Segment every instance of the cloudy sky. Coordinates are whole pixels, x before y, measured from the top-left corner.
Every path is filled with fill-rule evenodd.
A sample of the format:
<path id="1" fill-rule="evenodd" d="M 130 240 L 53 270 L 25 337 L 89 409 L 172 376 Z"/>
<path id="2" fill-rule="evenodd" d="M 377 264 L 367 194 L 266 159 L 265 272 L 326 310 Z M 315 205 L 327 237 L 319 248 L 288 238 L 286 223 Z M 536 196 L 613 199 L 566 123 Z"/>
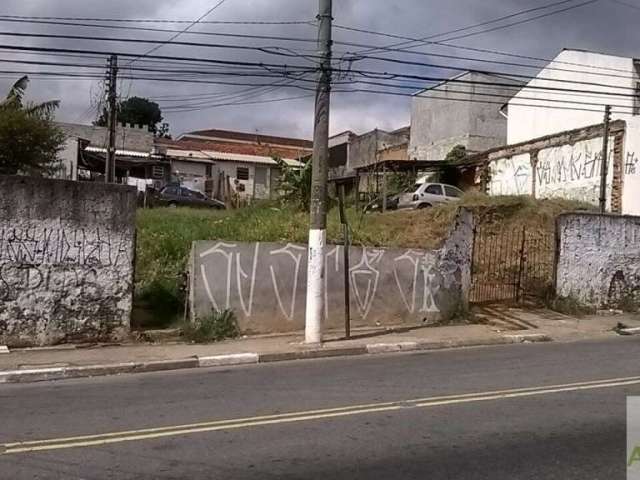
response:
<path id="1" fill-rule="evenodd" d="M 533 74 L 535 69 L 491 64 L 432 56 L 441 54 L 542 65 L 543 63 L 469 51 L 462 47 L 490 49 L 536 57 L 552 58 L 563 48 L 586 49 L 624 56 L 640 56 L 636 48 L 640 40 L 640 3 L 636 0 L 597 0 L 581 6 L 587 0 L 570 0 L 559 5 L 462 32 L 474 33 L 569 7 L 579 7 L 525 23 L 452 41 L 458 48 L 430 44 L 413 50 L 433 55 L 407 55 L 396 52 L 377 53 L 376 56 L 463 68 L 483 68 L 501 72 Z M 313 124 L 313 99 L 309 98 L 268 103 L 220 106 L 225 103 L 261 102 L 310 95 L 311 91 L 282 87 L 247 91 L 248 84 L 267 84 L 277 81 L 272 78 L 215 76 L 211 67 L 152 64 L 139 59 L 135 65 L 171 68 L 206 68 L 209 75 L 197 77 L 202 83 L 123 80 L 118 83 L 121 97 L 137 95 L 154 99 L 160 104 L 174 136 L 194 129 L 217 128 L 310 138 Z M 334 0 L 335 24 L 417 38 L 440 34 L 557 2 L 549 0 Z M 145 19 L 195 20 L 220 1 L 214 0 L 3 0 L 0 4 L 0 15 Z M 335 93 L 332 100 L 331 133 L 349 129 L 360 133 L 374 128 L 391 129 L 401 127 L 409 123 L 409 97 L 364 93 Z M 153 55 L 311 66 L 314 59 L 302 58 L 304 54 L 313 55 L 313 42 L 248 39 L 182 34 L 178 40 L 258 47 L 280 47 L 280 52 L 293 52 L 293 58 L 259 51 L 165 45 Z M 57 119 L 70 122 L 88 123 L 93 120 L 102 86 L 98 79 L 61 78 L 32 75 L 28 98 L 34 100 L 57 99 L 63 101 Z M 314 21 L 318 0 L 226 0 L 207 17 L 207 21 L 276 22 Z M 0 59 L 58 62 L 80 62 L 84 64 L 103 65 L 105 60 L 18 54 L 1 50 L 2 45 L 22 45 L 142 53 L 155 45 L 62 39 L 41 39 L 0 36 Z M 5 32 L 49 33 L 104 37 L 167 40 L 173 33 L 10 22 L 1 21 L 0 29 Z M 264 35 L 312 40 L 316 34 L 315 27 L 308 25 L 224 25 L 207 23 L 194 26 L 190 31 Z M 395 64 L 365 58 L 355 62 L 336 62 L 340 67 L 381 72 L 397 72 L 436 77 L 451 77 L 456 71 L 423 66 Z M 16 64 L 3 61 L 0 76 L 0 91 L 5 92 L 19 74 L 6 72 L 57 72 L 65 74 L 97 73 L 102 70 L 70 67 Z M 335 30 L 335 59 L 346 58 L 363 47 L 339 44 L 345 42 L 374 46 L 391 44 L 399 40 L 349 31 Z M 128 26 L 181 30 L 188 24 L 127 23 Z M 173 72 L 145 74 L 174 78 L 182 74 Z M 424 85 L 418 80 L 405 80 L 403 85 L 410 87 Z M 201 81 L 225 81 L 233 85 L 206 84 Z M 344 75 L 339 81 L 352 81 L 352 75 Z M 441 35 L 434 40 L 446 40 L 454 35 Z M 189 105 L 193 111 L 174 111 Z M 374 86 L 361 85 L 357 88 L 380 89 Z M 297 82 L 308 88 L 311 82 Z M 120 58 L 121 66 L 130 60 Z"/>

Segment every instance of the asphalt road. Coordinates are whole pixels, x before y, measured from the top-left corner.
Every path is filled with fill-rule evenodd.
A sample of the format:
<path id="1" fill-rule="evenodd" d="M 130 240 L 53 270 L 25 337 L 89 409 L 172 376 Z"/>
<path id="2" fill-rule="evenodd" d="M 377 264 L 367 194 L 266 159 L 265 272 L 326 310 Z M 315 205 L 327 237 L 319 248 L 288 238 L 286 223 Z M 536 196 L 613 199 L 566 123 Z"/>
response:
<path id="1" fill-rule="evenodd" d="M 619 338 L 606 341 L 565 344 L 538 344 L 281 363 L 234 368 L 131 375 L 0 387 L 0 479 L 278 479 L 301 478 L 342 479 L 625 479 L 625 396 L 639 394 L 640 378 L 640 339 Z"/>

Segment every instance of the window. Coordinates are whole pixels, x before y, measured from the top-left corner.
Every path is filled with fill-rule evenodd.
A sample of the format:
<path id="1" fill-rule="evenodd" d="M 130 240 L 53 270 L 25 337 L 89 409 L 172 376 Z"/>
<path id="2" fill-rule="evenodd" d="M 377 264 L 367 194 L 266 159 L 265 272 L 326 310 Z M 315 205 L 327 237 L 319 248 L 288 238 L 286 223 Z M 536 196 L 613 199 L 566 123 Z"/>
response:
<path id="1" fill-rule="evenodd" d="M 237 167 L 236 178 L 239 180 L 249 180 L 249 168 L 247 167 Z"/>
<path id="2" fill-rule="evenodd" d="M 451 186 L 445 185 L 444 187 L 445 191 L 445 195 L 448 197 L 453 197 L 457 198 L 462 196 L 462 191 L 456 188 Z"/>
<path id="3" fill-rule="evenodd" d="M 164 178 L 164 166 L 160 165 L 153 165 L 152 168 L 152 177 L 155 179 L 160 179 Z"/>
<path id="4" fill-rule="evenodd" d="M 177 195 L 179 194 L 179 190 L 178 187 L 172 186 L 165 188 L 162 193 L 168 195 Z"/>
<path id="5" fill-rule="evenodd" d="M 426 187 L 425 192 L 427 194 L 439 195 L 443 195 L 442 188 L 440 185 L 436 184 L 431 184 Z"/>

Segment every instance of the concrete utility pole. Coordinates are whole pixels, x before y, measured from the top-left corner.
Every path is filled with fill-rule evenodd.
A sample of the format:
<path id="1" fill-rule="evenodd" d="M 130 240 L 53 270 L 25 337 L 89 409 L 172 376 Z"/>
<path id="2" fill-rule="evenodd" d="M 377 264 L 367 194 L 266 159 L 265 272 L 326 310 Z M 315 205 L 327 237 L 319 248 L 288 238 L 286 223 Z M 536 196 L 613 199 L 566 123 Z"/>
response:
<path id="1" fill-rule="evenodd" d="M 601 163 L 601 174 L 600 193 L 599 204 L 601 213 L 606 213 L 606 184 L 608 165 L 608 152 L 609 128 L 611 113 L 611 105 L 605 106 L 603 139 L 603 145 Z"/>
<path id="2" fill-rule="evenodd" d="M 108 61 L 107 84 L 107 109 L 108 145 L 105 166 L 105 183 L 114 183 L 116 178 L 115 174 L 116 152 L 116 136 L 117 114 L 117 74 L 118 68 L 116 55 L 111 55 Z"/>
<path id="3" fill-rule="evenodd" d="M 331 77 L 332 19 L 332 0 L 319 0 L 318 20 L 319 24 L 318 45 L 320 60 L 320 74 L 316 92 L 312 178 L 310 209 L 310 228 L 309 235 L 305 335 L 305 342 L 309 344 L 317 344 L 322 342 L 323 318 L 324 313 L 326 229 L 328 165 L 329 153 L 329 121 Z"/>

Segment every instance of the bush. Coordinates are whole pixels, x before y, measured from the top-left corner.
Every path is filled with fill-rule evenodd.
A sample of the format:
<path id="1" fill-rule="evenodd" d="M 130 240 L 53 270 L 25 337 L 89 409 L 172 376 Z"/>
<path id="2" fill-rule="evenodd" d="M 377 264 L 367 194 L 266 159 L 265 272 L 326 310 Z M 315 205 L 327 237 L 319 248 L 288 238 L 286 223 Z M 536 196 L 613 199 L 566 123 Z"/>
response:
<path id="1" fill-rule="evenodd" d="M 228 309 L 223 311 L 214 311 L 208 316 L 201 318 L 197 318 L 193 324 L 189 323 L 184 327 L 183 332 L 184 336 L 195 343 L 205 343 L 221 341 L 227 339 L 237 338 L 240 334 L 240 330 L 233 310 Z"/>

